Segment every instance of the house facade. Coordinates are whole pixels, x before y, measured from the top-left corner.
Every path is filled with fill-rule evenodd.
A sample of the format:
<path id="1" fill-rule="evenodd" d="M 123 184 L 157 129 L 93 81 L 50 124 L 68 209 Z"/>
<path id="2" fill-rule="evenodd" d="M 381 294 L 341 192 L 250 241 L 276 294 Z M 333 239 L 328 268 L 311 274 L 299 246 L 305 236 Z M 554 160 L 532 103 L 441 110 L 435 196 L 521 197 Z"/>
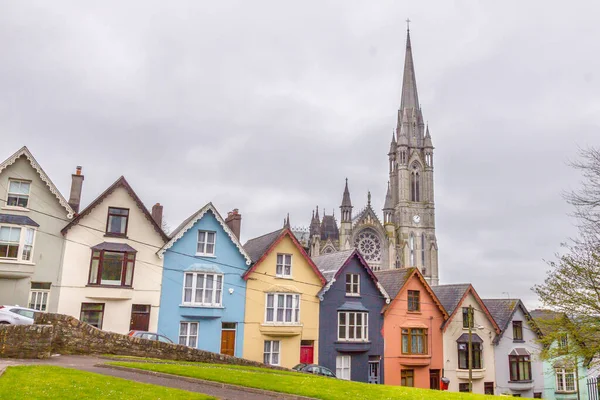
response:
<path id="1" fill-rule="evenodd" d="M 27 148 L 23 147 L 0 164 L 0 304 L 18 305 L 33 308 L 41 311 L 56 312 L 58 303 L 58 279 L 64 247 L 64 240 L 60 233 L 61 229 L 73 218 L 74 211 L 52 182 Z"/>
<path id="2" fill-rule="evenodd" d="M 246 282 L 242 277 L 252 261 L 238 240 L 241 216 L 235 210 L 229 214 L 228 220 L 233 227 L 233 231 L 210 202 L 185 220 L 171 235 L 171 240 L 157 253 L 164 261 L 158 332 L 181 344 L 212 352 L 242 357 L 243 351 L 245 302 L 246 298 Z"/>
<path id="3" fill-rule="evenodd" d="M 536 324 L 545 336 L 550 336 L 551 340 L 555 338 L 549 346 L 546 357 L 543 361 L 544 391 L 543 398 L 555 400 L 577 400 L 588 399 L 588 387 L 587 383 L 588 373 L 588 362 L 582 357 L 578 357 L 572 354 L 569 350 L 577 346 L 576 341 L 567 333 L 563 334 L 557 333 L 557 326 L 552 322 L 559 318 L 564 318 L 562 314 L 546 310 L 532 310 L 530 314 L 533 318 Z"/>
<path id="4" fill-rule="evenodd" d="M 496 385 L 495 378 L 494 337 L 501 332 L 495 321 L 474 289 L 470 284 L 432 286 L 432 288 L 443 305 L 449 316 L 443 326 L 444 376 L 450 380 L 448 391 L 469 392 L 469 364 L 468 351 L 469 309 L 472 309 L 471 324 L 471 354 L 473 393 L 494 394 Z"/>
<path id="5" fill-rule="evenodd" d="M 442 324 L 448 316 L 445 310 L 435 294 L 425 280 L 418 268 L 405 268 L 374 272 L 376 277 L 390 297 L 391 303 L 383 308 L 384 319 L 383 332 L 385 342 L 384 357 L 384 378 L 385 384 L 432 389 L 440 389 L 440 382 L 444 366 L 443 351 Z"/>
<path id="6" fill-rule="evenodd" d="M 243 247 L 252 259 L 252 265 L 243 276 L 247 283 L 246 293 L 244 341 L 243 357 L 247 359 L 290 368 L 301 362 L 312 363 L 319 363 L 319 302 L 318 293 L 326 282 L 324 277 L 297 240 L 287 225 L 283 229 L 249 240 Z"/>
<path id="7" fill-rule="evenodd" d="M 528 398 L 542 398 L 544 391 L 544 379 L 543 362 L 540 358 L 540 345 L 538 341 L 541 336 L 541 332 L 524 305 L 519 299 L 483 299 L 484 303 L 498 325 L 501 333 L 494 338 L 495 349 L 495 370 L 496 374 L 495 389 L 496 394 L 518 395 Z"/>
<path id="8" fill-rule="evenodd" d="M 125 179 L 121 177 L 61 230 L 66 242 L 63 257 L 63 265 L 59 280 L 58 312 L 73 316 L 100 329 L 125 334 L 131 329 L 157 331 L 162 273 L 162 261 L 156 253 L 169 240 L 161 229 L 162 207 L 158 204 L 153 207 L 154 218 Z"/>
<path id="9" fill-rule="evenodd" d="M 320 304 L 319 341 L 319 363 L 333 371 L 338 378 L 362 382 L 378 384 L 384 383 L 384 368 L 383 364 L 384 342 L 382 333 L 383 325 L 382 308 L 391 300 L 364 259 L 356 249 L 352 249 L 315 257 L 312 259 L 327 280 L 327 284 L 319 293 Z"/>

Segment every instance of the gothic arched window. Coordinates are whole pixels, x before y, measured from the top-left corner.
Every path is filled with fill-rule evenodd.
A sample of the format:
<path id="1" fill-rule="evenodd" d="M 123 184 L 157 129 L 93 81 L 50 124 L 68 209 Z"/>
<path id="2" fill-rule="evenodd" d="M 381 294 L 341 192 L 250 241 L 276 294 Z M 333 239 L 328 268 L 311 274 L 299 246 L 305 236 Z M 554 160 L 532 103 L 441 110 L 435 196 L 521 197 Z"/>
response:
<path id="1" fill-rule="evenodd" d="M 410 266 L 412 267 L 416 265 L 415 258 L 415 240 L 414 233 L 411 232 L 410 235 L 409 239 L 410 259 Z"/>
<path id="2" fill-rule="evenodd" d="M 359 232 L 355 239 L 355 246 L 367 262 L 381 262 L 381 242 L 376 232 L 370 228 L 366 228 Z"/>
<path id="3" fill-rule="evenodd" d="M 426 234 L 422 233 L 421 238 L 421 263 L 422 267 L 425 267 L 425 260 L 426 242 L 425 235 Z"/>
<path id="4" fill-rule="evenodd" d="M 421 171 L 420 166 L 416 161 L 412 165 L 410 180 L 410 197 L 411 201 L 416 202 L 420 202 Z"/>

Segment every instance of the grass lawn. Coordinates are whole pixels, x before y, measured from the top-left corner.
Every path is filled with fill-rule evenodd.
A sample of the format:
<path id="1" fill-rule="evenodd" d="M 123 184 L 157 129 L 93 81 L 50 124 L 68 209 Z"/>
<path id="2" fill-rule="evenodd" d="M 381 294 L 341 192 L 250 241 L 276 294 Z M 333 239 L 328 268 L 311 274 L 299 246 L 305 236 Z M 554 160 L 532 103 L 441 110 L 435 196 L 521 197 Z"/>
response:
<path id="1" fill-rule="evenodd" d="M 213 397 L 195 393 L 148 384 L 134 382 L 123 379 L 65 368 L 50 366 L 14 366 L 7 369 L 0 379 L 0 399 L 120 399 L 129 399 L 133 400 L 144 399 L 214 399 Z"/>
<path id="2" fill-rule="evenodd" d="M 481 400 L 495 398 L 488 396 L 450 392 L 434 391 L 430 390 L 380 385 L 371 385 L 363 383 L 345 381 L 302 373 L 264 369 L 253 367 L 246 367 L 217 364 L 191 363 L 164 363 L 160 364 L 128 362 L 110 362 L 109 364 L 202 379 L 304 396 L 327 400 L 350 400 L 421 399 L 464 399 Z"/>

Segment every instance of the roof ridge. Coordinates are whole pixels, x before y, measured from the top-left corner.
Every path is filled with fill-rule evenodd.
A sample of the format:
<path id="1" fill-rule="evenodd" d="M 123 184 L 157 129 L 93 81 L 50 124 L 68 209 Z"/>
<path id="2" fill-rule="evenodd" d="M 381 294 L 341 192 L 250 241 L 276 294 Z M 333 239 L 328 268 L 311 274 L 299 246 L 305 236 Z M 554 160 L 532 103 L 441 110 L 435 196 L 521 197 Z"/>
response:
<path id="1" fill-rule="evenodd" d="M 284 229 L 282 228 L 281 228 L 274 231 L 267 233 L 264 234 L 247 240 L 245 244 L 243 245 L 245 245 L 254 240 L 262 238 L 268 235 L 272 234 L 276 232 L 280 232 Z"/>

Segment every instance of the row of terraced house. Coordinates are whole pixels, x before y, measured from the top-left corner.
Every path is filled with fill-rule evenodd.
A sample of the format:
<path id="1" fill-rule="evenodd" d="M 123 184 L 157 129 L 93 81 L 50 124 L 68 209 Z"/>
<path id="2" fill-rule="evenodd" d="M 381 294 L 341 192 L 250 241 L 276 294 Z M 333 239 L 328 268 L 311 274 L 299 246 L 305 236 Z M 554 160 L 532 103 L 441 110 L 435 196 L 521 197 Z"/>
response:
<path id="1" fill-rule="evenodd" d="M 290 368 L 299 363 L 316 364 L 329 368 L 338 378 L 371 383 L 440 389 L 444 377 L 451 391 L 469 391 L 469 363 L 474 392 L 540 398 L 578 398 L 587 399 L 584 363 L 570 364 L 539 359 L 541 332 L 533 316 L 519 299 L 482 299 L 471 284 L 429 286 L 418 268 L 401 268 L 374 272 L 356 249 L 311 257 L 289 227 L 289 216 L 281 228 L 241 244 L 241 214 L 235 209 L 223 218 L 211 202 L 201 207 L 168 235 L 162 229 L 162 206 L 157 203 L 149 210 L 123 176 L 118 179 L 84 208 L 80 207 L 84 176 L 79 166 L 73 175 L 69 199 L 64 198 L 25 146 L 0 164 L 0 304 L 27 305 L 38 310 L 72 315 L 100 329 L 121 333 L 136 330 L 157 332 L 183 345 Z"/>

